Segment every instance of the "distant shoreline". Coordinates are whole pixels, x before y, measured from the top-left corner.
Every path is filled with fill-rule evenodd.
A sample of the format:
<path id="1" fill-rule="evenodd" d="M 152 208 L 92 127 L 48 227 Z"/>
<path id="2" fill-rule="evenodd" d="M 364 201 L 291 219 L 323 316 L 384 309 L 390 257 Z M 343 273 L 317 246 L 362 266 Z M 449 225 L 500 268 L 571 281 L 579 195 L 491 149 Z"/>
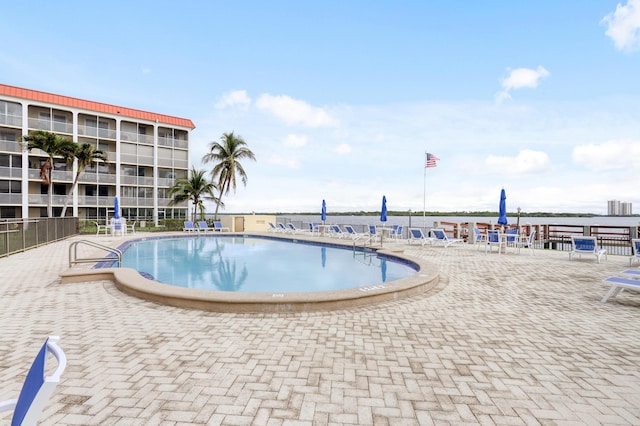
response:
<path id="1" fill-rule="evenodd" d="M 589 213 L 561 213 L 539 212 L 521 212 L 519 216 L 522 218 L 531 217 L 543 217 L 547 218 L 558 217 L 575 217 L 586 218 L 609 217 L 617 217 L 621 218 L 632 217 L 640 217 L 640 214 L 634 214 L 625 216 L 619 215 L 612 216 L 608 215 Z M 426 211 L 423 215 L 432 217 L 446 216 L 451 217 L 482 217 L 499 216 L 498 212 L 485 211 L 479 212 L 432 212 Z M 316 211 L 311 212 L 285 212 L 267 213 L 261 212 L 239 213 L 224 213 L 224 215 L 249 215 L 253 214 L 260 215 L 291 216 L 311 216 L 320 214 Z M 358 212 L 331 212 L 330 214 L 334 216 L 379 216 L 381 212 L 377 211 L 367 212 L 360 211 Z M 389 210 L 387 216 L 422 216 L 424 212 L 394 211 Z M 507 212 L 508 217 L 514 217 L 518 216 L 518 212 Z"/>

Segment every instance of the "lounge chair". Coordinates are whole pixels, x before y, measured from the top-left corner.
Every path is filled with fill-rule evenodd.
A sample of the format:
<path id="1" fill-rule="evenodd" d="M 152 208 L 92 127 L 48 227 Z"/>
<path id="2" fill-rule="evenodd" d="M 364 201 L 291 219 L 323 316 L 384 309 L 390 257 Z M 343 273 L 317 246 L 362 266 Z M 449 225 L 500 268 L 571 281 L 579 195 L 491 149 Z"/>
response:
<path id="1" fill-rule="evenodd" d="M 198 229 L 195 227 L 193 222 L 191 221 L 184 221 L 183 228 L 183 232 L 198 232 Z"/>
<path id="2" fill-rule="evenodd" d="M 216 230 L 213 228 L 209 227 L 206 221 L 198 221 L 197 224 L 198 230 L 204 232 L 204 233 L 209 232 L 213 232 Z"/>
<path id="3" fill-rule="evenodd" d="M 277 226 L 278 232 L 285 233 L 289 232 L 288 228 L 282 223 L 277 223 Z"/>
<path id="4" fill-rule="evenodd" d="M 288 223 L 287 225 L 289 234 L 290 233 L 296 234 L 301 233 L 305 233 L 310 231 L 298 228 L 292 223 Z"/>
<path id="5" fill-rule="evenodd" d="M 373 242 L 380 239 L 381 238 L 381 234 L 378 231 L 376 226 L 374 225 L 368 225 L 368 229 L 369 231 L 368 235 L 369 237 L 369 241 Z"/>
<path id="6" fill-rule="evenodd" d="M 320 235 L 320 229 L 319 225 L 321 224 L 314 222 L 310 223 L 309 224 L 309 231 L 311 235 Z"/>
<path id="7" fill-rule="evenodd" d="M 632 250 L 632 255 L 629 260 L 630 261 L 630 265 L 632 265 L 634 260 L 640 262 L 640 239 L 633 239 L 631 240 Z"/>
<path id="8" fill-rule="evenodd" d="M 601 301 L 603 303 L 607 302 L 611 298 L 617 296 L 621 292 L 626 289 L 627 290 L 640 291 L 640 280 L 631 278 L 613 276 L 602 280 L 612 286 L 610 288 Z"/>
<path id="9" fill-rule="evenodd" d="M 367 237 L 369 234 L 366 232 L 360 233 L 356 231 L 355 230 L 352 225 L 344 225 L 344 230 L 345 228 L 346 233 L 351 239 L 356 240 L 363 237 Z"/>
<path id="10" fill-rule="evenodd" d="M 518 252 L 519 253 L 521 248 L 529 248 L 530 254 L 531 255 L 535 254 L 534 253 L 534 248 L 535 236 L 536 231 L 533 229 L 529 235 L 525 239 L 523 235 L 522 238 L 516 241 L 515 245 Z"/>
<path id="11" fill-rule="evenodd" d="M 418 242 L 423 246 L 428 243 L 430 244 L 433 242 L 434 238 L 425 236 L 421 228 L 409 228 L 409 238 L 408 243 L 411 244 L 416 241 Z"/>
<path id="12" fill-rule="evenodd" d="M 606 249 L 597 247 L 596 237 L 592 236 L 571 236 L 572 245 L 572 249 L 568 254 L 571 261 L 576 254 L 580 257 L 583 255 L 592 255 L 596 256 L 597 263 L 600 263 L 600 258 L 604 255 L 606 259 L 607 254 Z"/>
<path id="13" fill-rule="evenodd" d="M 269 225 L 268 232 L 279 232 L 279 230 L 276 226 L 276 225 L 271 222 L 269 222 L 268 225 Z"/>
<path id="14" fill-rule="evenodd" d="M 439 228 L 435 228 L 430 231 L 434 237 L 434 243 L 442 244 L 445 248 L 455 243 L 463 242 L 463 239 L 453 238 L 448 238 L 444 230 Z"/>
<path id="15" fill-rule="evenodd" d="M 492 247 L 497 245 L 498 249 L 498 253 L 500 254 L 504 245 L 505 247 L 505 241 L 497 230 L 487 230 L 487 237 L 486 241 L 485 252 L 490 251 L 492 252 Z"/>
<path id="16" fill-rule="evenodd" d="M 213 228 L 215 231 L 222 232 L 228 232 L 231 230 L 227 227 L 223 227 L 221 222 L 219 221 L 214 221 L 213 224 Z"/>
<path id="17" fill-rule="evenodd" d="M 8 400 L 0 402 L 0 412 L 13 411 L 13 416 L 11 421 L 11 425 L 36 425 L 44 407 L 55 389 L 66 366 L 66 357 L 63 351 L 58 345 L 59 337 L 55 336 L 50 336 L 46 341 L 35 358 L 27 374 L 21 390 L 17 399 Z M 53 374 L 49 376 L 45 376 L 46 371 L 45 367 L 47 355 L 52 354 L 56 359 L 58 364 Z"/>
<path id="18" fill-rule="evenodd" d="M 329 230 L 330 236 L 337 238 L 342 238 L 346 236 L 346 233 L 342 231 L 342 230 L 339 225 L 331 225 Z"/>

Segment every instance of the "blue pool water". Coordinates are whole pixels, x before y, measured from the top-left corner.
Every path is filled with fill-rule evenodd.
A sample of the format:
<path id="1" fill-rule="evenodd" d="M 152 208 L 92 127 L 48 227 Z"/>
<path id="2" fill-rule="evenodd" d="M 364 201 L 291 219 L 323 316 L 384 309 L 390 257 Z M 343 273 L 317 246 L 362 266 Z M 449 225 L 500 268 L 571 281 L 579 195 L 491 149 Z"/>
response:
<path id="1" fill-rule="evenodd" d="M 189 288 L 241 292 L 306 292 L 335 290 L 373 285 L 401 279 L 416 274 L 416 269 L 407 263 L 376 255 L 376 253 L 357 251 L 347 248 L 255 237 L 229 236 L 195 236 L 191 237 L 163 238 L 133 241 L 123 253 L 123 266 L 137 270 L 145 276 L 164 283 Z"/>

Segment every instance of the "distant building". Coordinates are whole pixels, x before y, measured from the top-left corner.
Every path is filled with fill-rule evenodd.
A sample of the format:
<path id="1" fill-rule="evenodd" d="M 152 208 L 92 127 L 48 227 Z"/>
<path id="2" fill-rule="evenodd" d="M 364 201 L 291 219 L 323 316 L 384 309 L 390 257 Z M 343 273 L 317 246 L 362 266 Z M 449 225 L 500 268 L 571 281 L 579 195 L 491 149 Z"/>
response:
<path id="1" fill-rule="evenodd" d="M 630 216 L 633 214 L 632 209 L 632 203 L 628 202 L 622 202 L 618 200 L 608 200 L 608 216 Z"/>
<path id="2" fill-rule="evenodd" d="M 185 218 L 188 207 L 187 202 L 170 206 L 169 190 L 177 179 L 187 177 L 189 168 L 190 134 L 195 127 L 191 120 L 10 86 L 0 84 L 0 218 L 25 218 L 47 216 L 47 186 L 41 183 L 40 168 L 47 156 L 38 150 L 26 151 L 21 143 L 23 137 L 33 130 L 49 131 L 79 143 L 88 143 L 104 151 L 108 160 L 107 164 L 93 164 L 84 171 L 66 214 L 86 219 L 105 219 L 113 213 L 114 197 L 118 196 L 123 216 L 131 220 L 142 219 Z M 53 210 L 55 217 L 60 215 L 64 201 L 72 188 L 75 168 L 56 158 L 53 173 Z"/>

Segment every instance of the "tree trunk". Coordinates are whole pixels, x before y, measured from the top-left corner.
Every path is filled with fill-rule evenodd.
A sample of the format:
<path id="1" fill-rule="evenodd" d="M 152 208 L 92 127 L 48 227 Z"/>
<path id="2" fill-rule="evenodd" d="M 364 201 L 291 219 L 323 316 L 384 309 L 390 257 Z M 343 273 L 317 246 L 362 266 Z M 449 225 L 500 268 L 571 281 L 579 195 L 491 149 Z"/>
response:
<path id="1" fill-rule="evenodd" d="M 80 173 L 77 173 L 72 186 L 70 193 L 68 194 L 67 195 L 60 217 L 65 217 L 68 204 L 73 194 L 77 188 L 78 183 L 80 175 Z"/>

